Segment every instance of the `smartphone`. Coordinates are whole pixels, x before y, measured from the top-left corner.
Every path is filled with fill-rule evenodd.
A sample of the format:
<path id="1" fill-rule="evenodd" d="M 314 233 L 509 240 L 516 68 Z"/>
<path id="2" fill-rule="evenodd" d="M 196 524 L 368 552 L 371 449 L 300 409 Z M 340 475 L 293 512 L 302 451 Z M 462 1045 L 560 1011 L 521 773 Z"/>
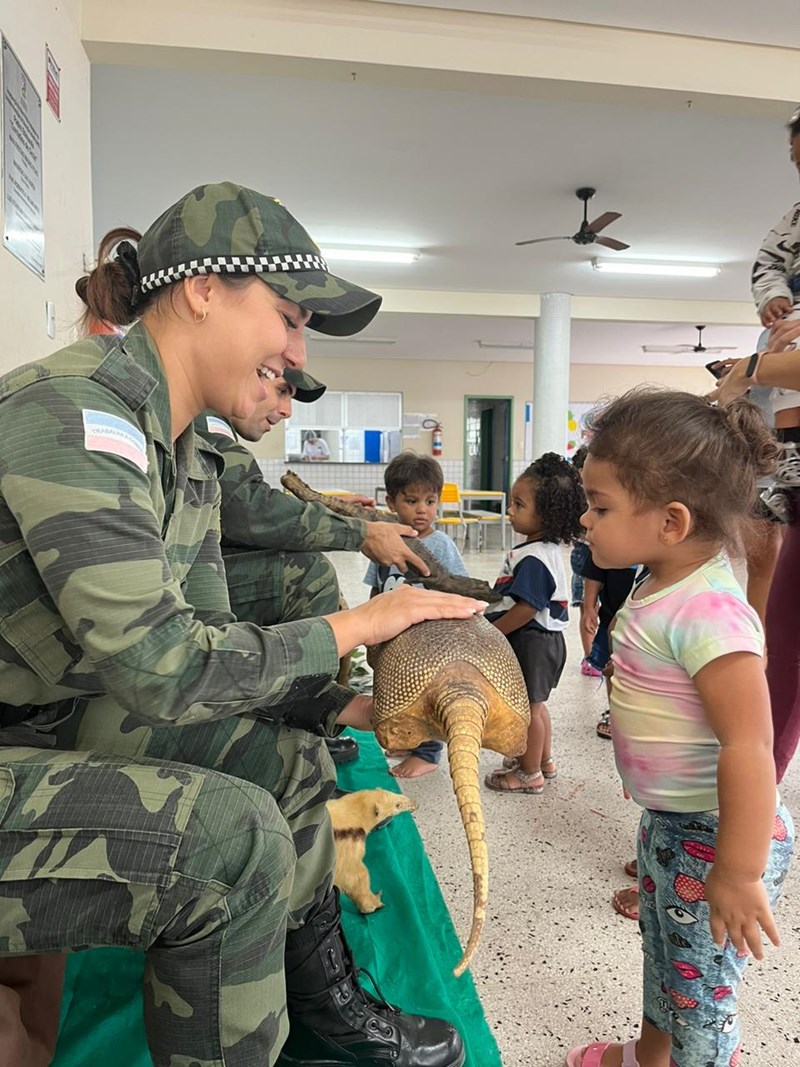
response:
<path id="1" fill-rule="evenodd" d="M 727 368 L 723 366 L 718 366 L 719 360 L 714 360 L 704 366 L 716 379 L 720 379 L 726 372 Z"/>

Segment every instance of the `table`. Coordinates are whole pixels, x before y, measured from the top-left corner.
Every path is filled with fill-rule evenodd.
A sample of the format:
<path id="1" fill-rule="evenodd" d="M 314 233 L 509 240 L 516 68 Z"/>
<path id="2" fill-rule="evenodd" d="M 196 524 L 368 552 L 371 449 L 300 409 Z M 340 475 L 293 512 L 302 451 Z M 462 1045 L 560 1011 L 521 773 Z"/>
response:
<path id="1" fill-rule="evenodd" d="M 461 489 L 460 494 L 463 500 L 467 502 L 474 500 L 501 500 L 501 506 L 500 519 L 501 525 L 502 547 L 504 552 L 506 549 L 506 533 L 508 525 L 508 521 L 506 511 L 506 493 L 502 491 L 471 489 Z"/>

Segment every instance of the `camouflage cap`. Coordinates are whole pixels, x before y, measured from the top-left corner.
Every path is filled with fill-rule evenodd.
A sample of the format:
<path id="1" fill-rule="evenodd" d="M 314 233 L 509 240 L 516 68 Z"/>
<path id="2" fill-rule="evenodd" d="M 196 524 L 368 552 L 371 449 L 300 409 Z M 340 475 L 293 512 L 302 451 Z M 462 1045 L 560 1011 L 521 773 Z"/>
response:
<path id="1" fill-rule="evenodd" d="M 323 333 L 344 337 L 359 332 L 373 319 L 381 304 L 382 297 L 330 273 L 316 243 L 278 200 L 231 182 L 200 185 L 169 208 L 148 228 L 138 244 L 139 290 L 143 295 L 188 276 L 210 273 L 229 274 L 259 273 L 263 281 L 282 296 L 311 312 L 309 327 Z"/>
<path id="2" fill-rule="evenodd" d="M 283 379 L 295 389 L 293 398 L 300 402 L 309 403 L 314 401 L 323 395 L 326 390 L 327 386 L 320 382 L 308 373 L 295 368 L 285 368 L 283 372 Z"/>

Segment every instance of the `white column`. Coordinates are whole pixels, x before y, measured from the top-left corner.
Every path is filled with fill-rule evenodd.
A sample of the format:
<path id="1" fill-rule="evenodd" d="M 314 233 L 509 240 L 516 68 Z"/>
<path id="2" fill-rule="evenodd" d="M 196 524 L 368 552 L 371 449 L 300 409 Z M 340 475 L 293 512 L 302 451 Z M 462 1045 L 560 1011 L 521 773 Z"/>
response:
<path id="1" fill-rule="evenodd" d="M 549 450 L 562 455 L 566 452 L 569 391 L 570 330 L 571 295 L 566 293 L 542 293 L 540 315 L 535 326 L 533 392 L 533 460 Z"/>

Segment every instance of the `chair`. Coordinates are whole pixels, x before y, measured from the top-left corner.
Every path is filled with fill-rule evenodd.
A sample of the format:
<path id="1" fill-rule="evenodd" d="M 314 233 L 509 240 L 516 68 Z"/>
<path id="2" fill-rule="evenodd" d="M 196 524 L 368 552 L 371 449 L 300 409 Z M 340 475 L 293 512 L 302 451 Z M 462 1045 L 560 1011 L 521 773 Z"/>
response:
<path id="1" fill-rule="evenodd" d="M 503 514 L 495 512 L 487 511 L 481 509 L 476 512 L 476 517 L 481 526 L 481 543 L 483 543 L 484 537 L 484 526 L 488 527 L 494 524 L 501 523 L 501 528 L 502 547 L 505 552 L 506 544 L 506 529 L 507 517 Z"/>
<path id="2" fill-rule="evenodd" d="M 481 527 L 481 520 L 470 516 L 464 512 L 460 489 L 456 483 L 450 483 L 444 482 L 440 498 L 440 515 L 436 521 L 437 525 L 453 531 L 463 530 L 465 546 L 470 529 L 475 529 L 477 537 L 477 547 L 480 551 L 482 546 Z"/>

